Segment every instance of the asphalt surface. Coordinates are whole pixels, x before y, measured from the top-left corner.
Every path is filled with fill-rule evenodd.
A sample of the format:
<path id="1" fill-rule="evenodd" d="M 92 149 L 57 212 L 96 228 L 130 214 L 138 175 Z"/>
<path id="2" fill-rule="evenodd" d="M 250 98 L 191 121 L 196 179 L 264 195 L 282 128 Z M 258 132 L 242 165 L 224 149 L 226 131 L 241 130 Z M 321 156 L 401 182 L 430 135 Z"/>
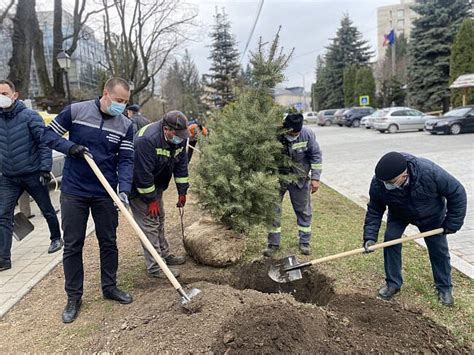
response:
<path id="1" fill-rule="evenodd" d="M 389 134 L 363 128 L 332 127 L 322 127 L 315 125 L 309 125 L 316 133 L 317 139 L 323 151 L 323 168 L 322 181 L 360 205 L 366 207 L 370 182 L 378 159 L 384 154 L 390 151 L 401 151 L 429 159 L 441 166 L 457 178 L 466 187 L 468 198 L 468 209 L 464 226 L 458 233 L 449 236 L 449 243 L 453 266 L 471 278 L 474 278 L 474 134 L 461 134 L 456 136 L 446 135 L 432 135 L 425 132 L 408 132 Z M 406 231 L 409 236 L 419 231 L 413 227 Z"/>

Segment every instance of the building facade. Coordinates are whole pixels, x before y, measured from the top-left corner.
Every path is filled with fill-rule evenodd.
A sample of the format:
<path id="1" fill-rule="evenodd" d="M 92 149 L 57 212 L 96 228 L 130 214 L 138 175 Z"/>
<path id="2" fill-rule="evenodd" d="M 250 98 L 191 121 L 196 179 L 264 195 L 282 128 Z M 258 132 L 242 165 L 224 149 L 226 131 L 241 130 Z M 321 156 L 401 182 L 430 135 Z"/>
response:
<path id="1" fill-rule="evenodd" d="M 291 87 L 289 88 L 276 88 L 274 92 L 274 97 L 276 102 L 280 105 L 287 107 L 291 106 L 295 108 L 296 110 L 304 112 L 311 110 L 311 93 L 305 92 L 303 87 Z"/>
<path id="2" fill-rule="evenodd" d="M 71 90 L 73 94 L 77 93 L 97 95 L 100 84 L 101 77 L 99 73 L 104 70 L 106 59 L 105 50 L 103 44 L 96 39 L 94 35 L 94 31 L 88 26 L 84 26 L 81 31 L 79 40 L 76 49 L 71 57 L 71 67 L 68 72 Z M 51 11 L 37 12 L 38 21 L 43 34 L 44 55 L 50 79 L 52 81 L 53 41 L 53 23 L 54 13 Z M 0 40 L 2 44 L 0 47 L 0 71 L 6 77 L 9 72 L 8 62 L 11 58 L 12 50 L 11 36 L 12 34 L 11 24 L 7 24 L 2 28 L 0 28 Z M 30 98 L 40 97 L 44 95 L 39 84 L 34 61 L 32 57 L 32 63 L 30 76 L 29 93 Z M 67 12 L 63 11 L 62 23 L 63 27 L 62 33 L 65 38 L 73 32 L 73 16 Z M 71 38 L 64 42 L 63 48 L 67 49 L 71 43 Z"/>
<path id="3" fill-rule="evenodd" d="M 377 41 L 378 59 L 383 58 L 386 48 L 383 44 L 385 39 L 384 35 L 386 35 L 393 29 L 396 35 L 404 34 L 407 39 L 409 38 L 413 24 L 413 20 L 416 19 L 417 15 L 410 7 L 418 1 L 414 0 L 400 0 L 400 4 L 391 5 L 379 7 L 377 9 Z"/>

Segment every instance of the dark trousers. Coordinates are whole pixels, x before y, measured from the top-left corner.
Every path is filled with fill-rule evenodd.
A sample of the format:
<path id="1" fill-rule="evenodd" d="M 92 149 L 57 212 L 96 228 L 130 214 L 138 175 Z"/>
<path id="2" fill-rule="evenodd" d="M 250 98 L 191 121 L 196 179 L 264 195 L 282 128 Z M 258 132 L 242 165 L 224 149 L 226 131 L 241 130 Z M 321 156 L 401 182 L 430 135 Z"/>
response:
<path id="1" fill-rule="evenodd" d="M 83 293 L 83 281 L 84 277 L 83 260 L 83 248 L 86 234 L 87 222 L 90 210 L 94 221 L 96 233 L 98 240 L 100 251 L 101 281 L 102 291 L 116 286 L 116 276 L 118 265 L 118 251 L 116 241 L 116 229 L 118 225 L 118 213 L 113 201 L 110 197 L 84 197 L 61 193 L 62 226 L 64 233 L 64 244 L 63 263 L 65 278 L 65 289 L 69 299 L 77 300 L 81 298 Z"/>
<path id="2" fill-rule="evenodd" d="M 11 261 L 11 252 L 13 229 L 13 219 L 15 207 L 21 194 L 25 191 L 32 196 L 40 209 L 48 224 L 50 232 L 50 239 L 52 240 L 61 238 L 61 232 L 56 212 L 51 202 L 48 187 L 43 185 L 40 181 L 40 175 L 38 173 L 15 177 L 7 177 L 0 174 L 0 258 L 6 261 Z"/>
<path id="3" fill-rule="evenodd" d="M 426 243 L 429 255 L 434 280 L 436 288 L 441 291 L 448 291 L 452 289 L 451 276 L 451 270 L 449 250 L 446 235 L 441 234 L 433 236 L 424 239 Z M 399 288 L 403 285 L 403 281 L 401 269 L 402 267 L 402 244 L 398 244 L 384 249 L 384 262 L 386 277 L 386 281 L 387 285 Z M 389 216 L 387 223 L 387 228 L 385 234 L 385 241 L 396 239 L 401 237 L 409 223 Z M 420 224 L 411 222 L 422 232 L 428 231 L 440 227 L 441 222 L 435 222 L 431 224 Z"/>

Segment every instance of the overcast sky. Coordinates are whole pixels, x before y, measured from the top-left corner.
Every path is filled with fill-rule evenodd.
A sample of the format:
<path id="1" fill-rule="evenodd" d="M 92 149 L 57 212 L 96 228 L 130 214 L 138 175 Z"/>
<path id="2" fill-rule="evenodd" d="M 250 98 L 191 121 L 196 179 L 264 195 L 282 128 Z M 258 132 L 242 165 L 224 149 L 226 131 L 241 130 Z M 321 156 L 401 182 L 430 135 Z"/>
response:
<path id="1" fill-rule="evenodd" d="M 295 0 L 291 1 L 271 0 L 265 0 L 254 34 L 249 46 L 250 51 L 256 47 L 260 35 L 265 40 L 272 40 L 279 25 L 282 25 L 281 33 L 281 45 L 288 50 L 295 48 L 294 55 L 285 73 L 287 79 L 283 86 L 302 86 L 305 80 L 305 87 L 309 90 L 314 78 L 315 63 L 317 55 L 324 53 L 325 48 L 329 43 L 328 39 L 334 36 L 344 13 L 348 13 L 354 24 L 362 33 L 365 39 L 369 41 L 376 52 L 377 21 L 376 14 L 376 7 L 400 3 L 400 0 Z M 187 46 L 196 63 L 201 74 L 209 71 L 209 48 L 210 40 L 208 34 L 211 32 L 216 5 L 220 8 L 224 7 L 232 26 L 232 30 L 238 43 L 239 50 L 242 54 L 258 9 L 259 0 L 234 0 L 206 1 L 197 0 L 189 2 L 197 5 L 199 10 L 198 20 L 201 25 L 198 42 L 191 43 Z M 243 60 L 244 66 L 247 61 L 248 51 Z"/>
<path id="2" fill-rule="evenodd" d="M 288 51 L 295 47 L 294 55 L 285 73 L 287 79 L 282 86 L 302 86 L 304 80 L 306 89 L 309 90 L 314 79 L 315 64 L 317 55 L 324 53 L 325 48 L 329 43 L 328 39 L 334 37 L 342 16 L 347 13 L 364 36 L 370 43 L 376 52 L 377 18 L 377 7 L 387 5 L 400 3 L 400 0 L 293 0 L 289 1 L 275 0 L 264 0 L 264 4 L 253 36 L 249 46 L 249 50 L 255 49 L 261 35 L 265 41 L 271 41 L 279 26 L 282 25 L 281 34 L 281 45 Z M 190 52 L 201 74 L 208 73 L 210 64 L 208 58 L 210 41 L 209 34 L 212 29 L 216 7 L 225 9 L 232 26 L 231 30 L 235 36 L 238 43 L 238 50 L 242 53 L 251 31 L 257 12 L 259 0 L 189 0 L 184 1 L 198 10 L 197 27 L 192 31 L 196 41 L 188 42 L 181 50 L 182 54 L 186 47 Z M 37 5 L 42 10 L 52 10 L 53 1 L 45 0 L 38 0 Z M 74 0 L 63 0 L 64 7 L 72 12 Z M 248 58 L 248 51 L 241 63 L 245 68 Z"/>

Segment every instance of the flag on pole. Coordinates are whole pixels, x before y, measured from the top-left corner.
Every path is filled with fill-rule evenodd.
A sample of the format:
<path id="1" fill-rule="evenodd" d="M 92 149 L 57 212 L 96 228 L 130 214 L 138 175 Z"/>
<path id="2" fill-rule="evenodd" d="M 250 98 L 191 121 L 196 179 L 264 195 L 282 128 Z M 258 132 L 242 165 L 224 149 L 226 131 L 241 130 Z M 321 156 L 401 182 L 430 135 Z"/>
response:
<path id="1" fill-rule="evenodd" d="M 383 46 L 389 45 L 390 46 L 394 44 L 395 40 L 395 33 L 393 29 L 388 33 L 389 34 L 384 35 L 384 41 Z"/>

